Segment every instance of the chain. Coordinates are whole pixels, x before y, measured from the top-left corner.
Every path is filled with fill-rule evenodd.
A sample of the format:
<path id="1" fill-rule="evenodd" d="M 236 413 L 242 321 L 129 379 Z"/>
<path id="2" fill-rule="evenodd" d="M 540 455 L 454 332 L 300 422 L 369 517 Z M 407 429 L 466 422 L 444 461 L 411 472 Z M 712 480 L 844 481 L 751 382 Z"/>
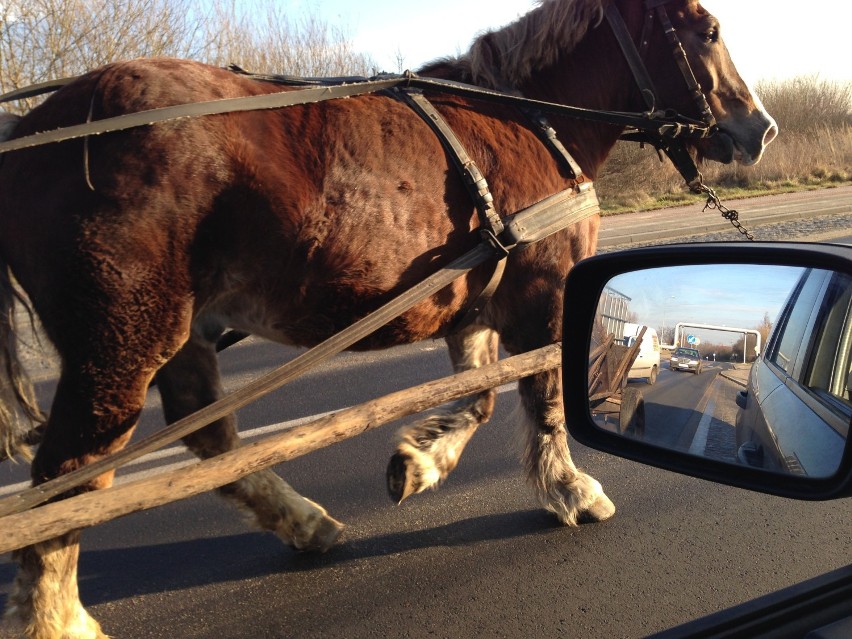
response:
<path id="1" fill-rule="evenodd" d="M 751 241 L 755 240 L 754 235 L 738 221 L 738 211 L 725 207 L 713 189 L 704 184 L 699 175 L 697 183 L 689 185 L 693 191 L 697 193 L 702 193 L 707 195 L 707 200 L 702 211 L 713 210 L 718 210 L 724 219 L 730 221 L 734 228 Z"/>

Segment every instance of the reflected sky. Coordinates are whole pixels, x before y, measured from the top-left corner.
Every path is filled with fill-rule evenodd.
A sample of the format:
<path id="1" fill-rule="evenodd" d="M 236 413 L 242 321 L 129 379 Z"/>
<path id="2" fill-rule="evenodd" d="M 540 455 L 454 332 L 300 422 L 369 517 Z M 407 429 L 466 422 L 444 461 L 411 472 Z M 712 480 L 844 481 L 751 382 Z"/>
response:
<path id="1" fill-rule="evenodd" d="M 726 264 L 665 267 L 627 273 L 612 279 L 607 286 L 630 298 L 629 311 L 635 314 L 637 322 L 656 328 L 675 325 L 680 322 L 705 324 L 750 329 L 757 328 L 766 313 L 774 324 L 783 304 L 803 271 L 801 267 Z M 739 336 L 717 331 L 689 331 L 704 334 L 717 343 L 733 343 Z"/>

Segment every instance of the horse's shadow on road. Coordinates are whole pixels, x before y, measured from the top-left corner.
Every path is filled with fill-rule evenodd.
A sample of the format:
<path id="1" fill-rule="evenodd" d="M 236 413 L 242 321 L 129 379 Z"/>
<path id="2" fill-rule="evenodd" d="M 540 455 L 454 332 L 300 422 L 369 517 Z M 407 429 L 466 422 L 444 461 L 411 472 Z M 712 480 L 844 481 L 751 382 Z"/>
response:
<path id="1" fill-rule="evenodd" d="M 161 593 L 217 583 L 244 580 L 276 574 L 297 574 L 372 558 L 439 546 L 460 546 L 500 539 L 507 539 L 550 533 L 555 529 L 570 530 L 560 526 L 552 516 L 539 509 L 481 516 L 432 528 L 363 538 L 345 539 L 326 554 L 302 553 L 287 548 L 273 535 L 259 532 L 123 549 L 85 551 L 85 538 L 79 568 L 80 595 L 88 606 L 151 593 Z M 0 583 L 12 584 L 16 568 L 12 562 L 0 563 Z M 0 596 L 0 609 L 5 609 L 7 594 Z"/>

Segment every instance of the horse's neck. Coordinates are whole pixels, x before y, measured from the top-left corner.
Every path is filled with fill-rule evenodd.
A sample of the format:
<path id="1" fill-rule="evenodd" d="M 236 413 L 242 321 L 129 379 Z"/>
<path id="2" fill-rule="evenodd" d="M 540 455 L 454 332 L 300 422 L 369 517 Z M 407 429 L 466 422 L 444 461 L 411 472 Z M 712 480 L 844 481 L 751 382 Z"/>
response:
<path id="1" fill-rule="evenodd" d="M 591 30 L 585 39 L 574 50 L 551 67 L 535 72 L 521 91 L 527 97 L 596 110 L 630 111 L 638 110 L 633 79 L 626 64 L 606 37 L 605 27 Z M 619 127 L 574 119 L 553 117 L 552 122 L 560 138 L 578 162 L 587 176 L 593 179 L 616 142 L 621 132 Z"/>

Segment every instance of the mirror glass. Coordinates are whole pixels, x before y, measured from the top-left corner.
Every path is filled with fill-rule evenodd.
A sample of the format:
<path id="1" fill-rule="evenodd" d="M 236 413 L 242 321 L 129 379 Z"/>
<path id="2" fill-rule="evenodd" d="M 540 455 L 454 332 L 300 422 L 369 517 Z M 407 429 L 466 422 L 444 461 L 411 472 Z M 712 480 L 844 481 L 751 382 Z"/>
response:
<path id="1" fill-rule="evenodd" d="M 602 294 L 595 319 L 589 357 L 589 407 L 595 423 L 603 429 L 669 449 L 769 471 L 815 477 L 831 477 L 839 467 L 852 419 L 852 278 L 845 274 L 809 268 L 737 264 L 662 267 L 624 273 L 609 281 Z"/>

